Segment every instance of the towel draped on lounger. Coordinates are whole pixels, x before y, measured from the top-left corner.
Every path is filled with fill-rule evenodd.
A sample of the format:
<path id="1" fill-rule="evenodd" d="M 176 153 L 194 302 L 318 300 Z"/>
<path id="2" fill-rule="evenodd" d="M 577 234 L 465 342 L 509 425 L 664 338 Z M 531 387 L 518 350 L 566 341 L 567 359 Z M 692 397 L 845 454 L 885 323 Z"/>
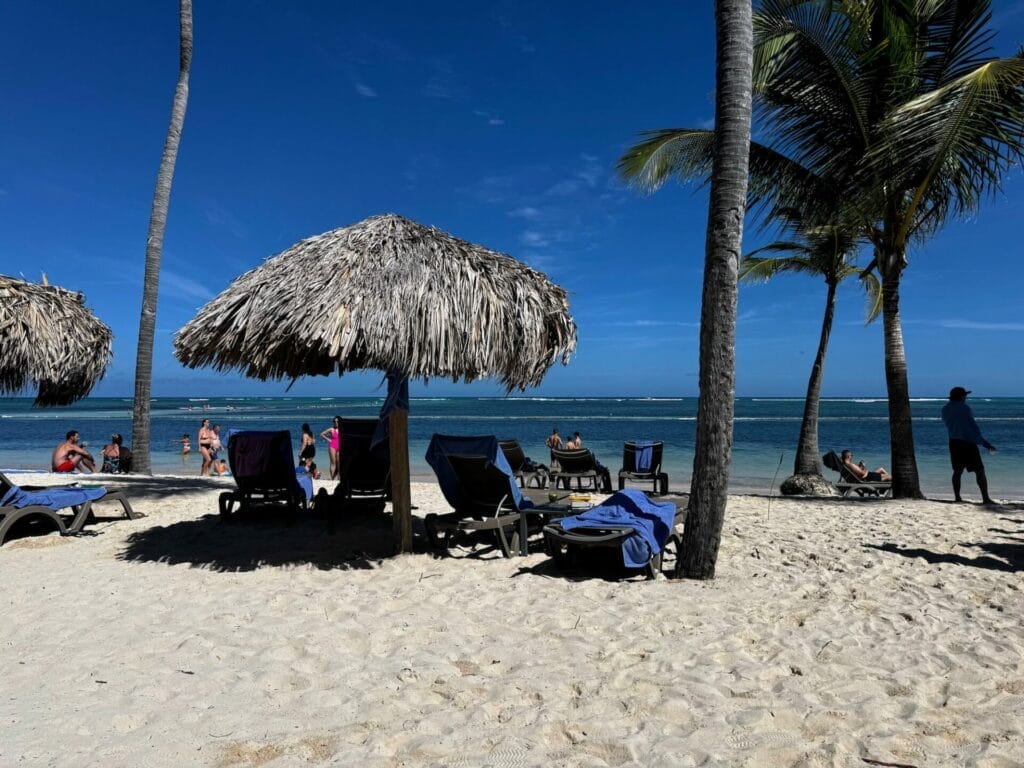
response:
<path id="1" fill-rule="evenodd" d="M 627 567 L 640 568 L 646 567 L 653 555 L 661 552 L 671 534 L 677 507 L 671 502 L 654 502 L 641 491 L 634 489 L 626 489 L 615 493 L 602 503 L 578 515 L 561 518 L 559 522 L 565 531 L 583 528 L 630 527 L 635 532 L 622 542 L 623 561 Z"/>

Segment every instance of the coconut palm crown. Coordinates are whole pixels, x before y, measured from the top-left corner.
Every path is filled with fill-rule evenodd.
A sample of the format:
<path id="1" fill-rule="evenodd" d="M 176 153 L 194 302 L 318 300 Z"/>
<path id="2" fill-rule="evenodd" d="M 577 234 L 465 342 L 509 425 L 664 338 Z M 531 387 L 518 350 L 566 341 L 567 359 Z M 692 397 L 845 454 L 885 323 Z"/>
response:
<path id="1" fill-rule="evenodd" d="M 877 270 L 882 282 L 885 363 L 895 497 L 921 497 L 912 433 L 909 390 L 899 311 L 899 288 L 911 245 L 924 241 L 952 217 L 973 213 L 985 197 L 997 190 L 1005 173 L 1024 156 L 1024 59 L 1021 55 L 992 59 L 989 0 L 762 0 L 754 19 L 755 45 L 754 84 L 759 141 L 750 148 L 751 198 L 769 221 L 779 210 L 801 207 L 808 219 L 820 220 L 842 200 L 856 211 L 851 223 L 873 250 L 868 269 Z M 654 190 L 674 175 L 687 180 L 707 178 L 714 132 L 672 129 L 650 132 L 620 160 L 620 172 L 634 183 Z"/>
<path id="2" fill-rule="evenodd" d="M 304 240 L 238 278 L 179 331 L 174 342 L 177 358 L 190 367 L 209 365 L 219 370 L 238 369 L 254 379 L 279 379 L 371 369 L 399 372 L 412 378 L 442 377 L 467 381 L 494 376 L 510 390 L 536 385 L 555 361 L 567 363 L 576 345 L 576 330 L 565 291 L 541 274 L 514 259 L 390 213 Z"/>
<path id="3" fill-rule="evenodd" d="M 86 396 L 105 372 L 112 354 L 112 332 L 85 306 L 83 294 L 44 284 L 36 284 L 0 274 L 0 393 L 13 395 L 30 388 L 37 391 L 34 405 L 45 406 L 67 405 Z"/>

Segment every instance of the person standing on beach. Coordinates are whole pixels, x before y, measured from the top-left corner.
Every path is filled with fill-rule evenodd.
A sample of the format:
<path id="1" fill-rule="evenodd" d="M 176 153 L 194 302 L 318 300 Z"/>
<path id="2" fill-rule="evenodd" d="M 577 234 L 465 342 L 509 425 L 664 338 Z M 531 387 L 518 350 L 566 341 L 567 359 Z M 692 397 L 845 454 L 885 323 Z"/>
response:
<path id="1" fill-rule="evenodd" d="M 942 408 L 941 415 L 948 431 L 950 456 L 953 470 L 952 480 L 955 502 L 961 502 L 961 477 L 964 470 L 974 473 L 984 504 L 995 504 L 989 496 L 987 478 L 978 446 L 983 445 L 992 453 L 996 448 L 983 437 L 974 419 L 971 408 L 966 404 L 966 398 L 971 392 L 958 385 L 950 390 L 948 403 Z"/>
<path id="2" fill-rule="evenodd" d="M 545 444 L 551 449 L 562 449 L 563 443 L 556 427 L 554 428 L 551 435 L 546 439 Z"/>
<path id="3" fill-rule="evenodd" d="M 308 423 L 301 424 L 301 442 L 298 465 L 305 467 L 308 471 L 316 452 L 316 448 L 315 439 Z"/>
<path id="4" fill-rule="evenodd" d="M 51 471 L 61 473 L 69 473 L 76 470 L 91 473 L 96 471 L 94 459 L 90 453 L 84 450 L 84 445 L 80 445 L 80 434 L 75 430 L 71 430 L 66 433 L 66 439 L 56 447 L 52 454 L 51 461 Z"/>
<path id="5" fill-rule="evenodd" d="M 200 471 L 200 476 L 206 476 L 210 474 L 212 462 L 212 457 L 211 452 L 214 434 L 210 426 L 210 420 L 206 418 L 202 420 L 197 436 L 199 448 L 199 451 L 202 457 L 202 463 Z"/>
<path id="6" fill-rule="evenodd" d="M 329 469 L 329 478 L 333 480 L 338 479 L 340 475 L 339 456 L 341 444 L 341 437 L 340 433 L 341 421 L 341 416 L 335 416 L 332 423 L 332 427 L 325 430 L 321 433 L 320 437 L 328 441 Z"/>
<path id="7" fill-rule="evenodd" d="M 553 451 L 562 449 L 563 443 L 559 434 L 557 428 L 553 428 L 552 433 L 545 441 L 546 446 L 552 451 L 549 457 L 549 461 L 552 468 L 558 468 L 558 463 L 554 456 Z"/>
<path id="8" fill-rule="evenodd" d="M 228 470 L 226 462 L 219 457 L 219 453 L 222 449 L 222 444 L 220 440 L 220 429 L 219 424 L 214 424 L 211 430 L 213 435 L 210 447 L 210 471 L 220 476 L 226 474 Z"/>

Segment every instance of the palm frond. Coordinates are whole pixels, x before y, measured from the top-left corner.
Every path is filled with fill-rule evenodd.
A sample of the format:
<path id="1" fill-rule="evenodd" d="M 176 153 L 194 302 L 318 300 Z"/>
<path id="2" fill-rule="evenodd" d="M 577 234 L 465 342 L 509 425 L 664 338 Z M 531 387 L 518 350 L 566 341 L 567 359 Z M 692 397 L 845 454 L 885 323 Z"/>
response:
<path id="1" fill-rule="evenodd" d="M 847 43 L 850 37 L 852 20 L 838 4 L 825 2 L 788 2 L 784 0 L 765 0 L 754 18 L 755 51 L 754 80 L 756 119 L 765 124 L 776 141 L 773 147 L 819 174 L 828 168 L 853 166 L 869 142 L 868 117 L 866 109 L 869 99 L 860 76 L 858 62 Z"/>
<path id="2" fill-rule="evenodd" d="M 866 307 L 866 325 L 874 322 L 880 315 L 883 308 L 882 285 L 876 274 L 872 272 L 860 275 L 861 283 L 866 295 L 867 300 Z M 858 272 L 854 268 L 853 273 Z"/>
<path id="3" fill-rule="evenodd" d="M 817 275 L 821 274 L 812 260 L 797 256 L 769 258 L 760 258 L 749 254 L 741 260 L 739 270 L 739 278 L 742 282 L 751 283 L 764 283 L 781 273 L 810 274 Z M 790 249 L 781 246 L 790 245 L 779 243 L 776 250 L 785 251 Z M 770 245 L 756 251 L 759 252 L 770 250 Z"/>
<path id="4" fill-rule="evenodd" d="M 669 178 L 675 176 L 682 182 L 703 181 L 709 176 L 713 159 L 714 147 L 714 130 L 677 129 L 662 129 L 641 132 L 642 141 L 625 152 L 617 163 L 617 169 L 621 177 L 629 184 L 647 192 L 657 191 Z"/>
<path id="5" fill-rule="evenodd" d="M 888 168 L 891 183 L 911 191 L 912 196 L 902 228 L 901 240 L 920 229 L 928 231 L 928 223 L 945 220 L 950 213 L 961 215 L 973 211 L 985 195 L 999 188 L 1002 176 L 1013 164 L 1024 159 L 1024 58 L 1013 57 L 990 61 L 949 83 L 909 101 L 891 112 L 883 123 L 885 139 L 868 154 L 867 161 Z"/>

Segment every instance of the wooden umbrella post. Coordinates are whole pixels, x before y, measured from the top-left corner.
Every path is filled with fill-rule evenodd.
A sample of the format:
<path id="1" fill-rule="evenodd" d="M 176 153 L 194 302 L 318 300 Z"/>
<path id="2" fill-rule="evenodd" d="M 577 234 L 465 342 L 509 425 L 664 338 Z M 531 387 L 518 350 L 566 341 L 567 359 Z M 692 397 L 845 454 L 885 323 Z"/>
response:
<path id="1" fill-rule="evenodd" d="M 408 445 L 408 412 L 403 408 L 394 408 L 389 415 L 389 446 L 392 488 L 393 530 L 395 553 L 409 552 L 412 550 L 412 533 L 410 479 Z"/>

